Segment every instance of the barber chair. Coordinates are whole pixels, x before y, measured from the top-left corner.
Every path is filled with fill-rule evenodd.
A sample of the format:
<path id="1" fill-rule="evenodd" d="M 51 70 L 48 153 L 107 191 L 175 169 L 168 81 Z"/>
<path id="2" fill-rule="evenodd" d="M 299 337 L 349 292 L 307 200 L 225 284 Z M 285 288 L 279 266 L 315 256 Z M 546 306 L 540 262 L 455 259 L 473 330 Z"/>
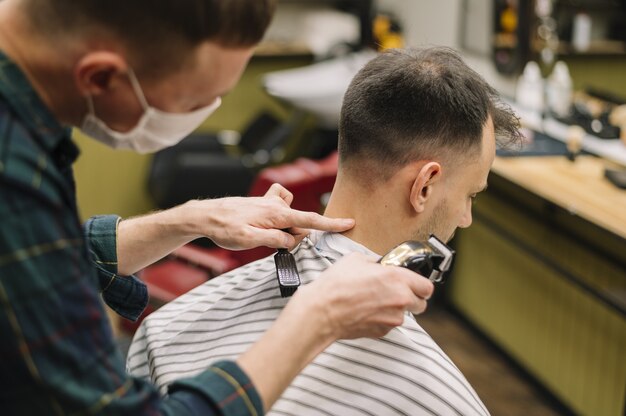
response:
<path id="1" fill-rule="evenodd" d="M 285 160 L 286 150 L 291 139 L 299 133 L 305 116 L 303 112 L 294 111 L 292 115 L 285 123 L 268 114 L 263 113 L 250 123 L 241 135 L 233 130 L 216 133 L 194 133 L 175 146 L 158 152 L 153 158 L 148 178 L 148 190 L 157 207 L 165 209 L 198 198 L 217 198 L 225 196 L 246 196 L 258 172 L 269 165 L 281 163 Z"/>
<path id="2" fill-rule="evenodd" d="M 148 307 L 137 322 L 123 321 L 122 326 L 128 333 L 134 333 L 142 319 L 154 310 L 212 278 L 248 263 L 269 256 L 276 250 L 264 247 L 241 251 L 230 251 L 219 247 L 205 248 L 190 243 L 178 249 L 162 260 L 144 269 L 138 276 L 147 284 L 150 298 Z M 248 193 L 249 196 L 263 196 L 273 183 L 280 183 L 294 195 L 292 208 L 305 211 L 319 212 L 322 206 L 321 201 L 323 196 L 331 192 L 336 178 L 338 165 L 338 156 L 336 152 L 322 160 L 318 161 L 301 158 L 292 163 L 264 169 L 258 174 Z"/>

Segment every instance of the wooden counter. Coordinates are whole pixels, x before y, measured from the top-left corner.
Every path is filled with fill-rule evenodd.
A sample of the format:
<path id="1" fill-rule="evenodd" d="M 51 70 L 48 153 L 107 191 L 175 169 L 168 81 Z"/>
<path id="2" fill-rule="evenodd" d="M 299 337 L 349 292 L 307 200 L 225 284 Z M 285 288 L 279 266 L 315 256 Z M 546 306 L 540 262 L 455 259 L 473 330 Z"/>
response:
<path id="1" fill-rule="evenodd" d="M 576 215 L 625 239 L 626 239 L 626 190 L 619 189 L 607 180 L 604 176 L 604 170 L 606 166 L 615 168 L 615 166 L 601 159 L 591 156 L 582 156 L 577 158 L 575 162 L 571 162 L 564 157 L 532 157 L 496 158 L 493 166 L 492 172 L 569 211 L 572 215 Z"/>
<path id="2" fill-rule="evenodd" d="M 562 157 L 531 157 L 497 158 L 489 178 L 489 190 L 480 195 L 474 208 L 472 226 L 459 231 L 454 243 L 458 255 L 445 294 L 451 305 L 575 414 L 602 416 L 623 416 L 626 409 L 626 361 L 624 357 L 626 349 L 626 192 L 614 186 L 603 177 L 604 161 L 590 156 L 580 157 L 573 163 Z"/>

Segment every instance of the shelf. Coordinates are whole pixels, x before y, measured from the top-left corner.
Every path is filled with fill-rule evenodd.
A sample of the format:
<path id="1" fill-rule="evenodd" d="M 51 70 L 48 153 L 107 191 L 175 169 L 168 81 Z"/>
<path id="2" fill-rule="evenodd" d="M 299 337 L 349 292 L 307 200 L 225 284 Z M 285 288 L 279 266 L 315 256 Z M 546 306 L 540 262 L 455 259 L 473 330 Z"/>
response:
<path id="1" fill-rule="evenodd" d="M 594 12 L 609 12 L 614 13 L 621 10 L 621 5 L 613 1 L 600 1 L 596 0 L 584 1 L 578 1 L 558 0 L 555 5 L 555 8 L 563 8 L 577 10 L 582 10 Z"/>
<path id="2" fill-rule="evenodd" d="M 604 40 L 600 41 L 592 41 L 588 50 L 584 51 L 578 51 L 574 49 L 570 43 L 564 42 L 560 42 L 559 51 L 558 50 L 559 55 L 603 56 L 626 55 L 626 42 L 614 40 Z"/>
<path id="3" fill-rule="evenodd" d="M 599 41 L 592 41 L 588 50 L 584 51 L 576 51 L 569 42 L 561 41 L 557 52 L 558 56 L 567 57 L 626 57 L 626 42 L 610 40 L 603 40 Z M 534 46 L 532 49 L 534 54 L 539 54 L 540 50 L 538 46 Z"/>

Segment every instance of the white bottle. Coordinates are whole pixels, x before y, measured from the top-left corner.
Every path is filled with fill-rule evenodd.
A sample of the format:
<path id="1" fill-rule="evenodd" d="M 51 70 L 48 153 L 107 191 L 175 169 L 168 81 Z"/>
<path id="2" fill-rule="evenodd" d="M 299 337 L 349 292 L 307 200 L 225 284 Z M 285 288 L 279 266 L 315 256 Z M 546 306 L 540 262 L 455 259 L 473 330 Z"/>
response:
<path id="1" fill-rule="evenodd" d="M 591 43 L 592 23 L 591 17 L 587 14 L 582 12 L 575 15 L 573 22 L 572 37 L 572 45 L 575 51 L 580 52 L 584 52 L 588 51 Z"/>
<path id="2" fill-rule="evenodd" d="M 572 81 L 567 64 L 562 61 L 558 61 L 555 66 L 547 82 L 546 90 L 547 106 L 553 113 L 560 117 L 565 117 L 569 115 L 571 107 L 573 90 Z"/>
<path id="3" fill-rule="evenodd" d="M 519 77 L 516 88 L 516 100 L 519 105 L 533 112 L 542 113 L 544 108 L 544 84 L 540 69 L 537 63 L 533 61 L 529 61 L 524 68 L 523 74 Z"/>

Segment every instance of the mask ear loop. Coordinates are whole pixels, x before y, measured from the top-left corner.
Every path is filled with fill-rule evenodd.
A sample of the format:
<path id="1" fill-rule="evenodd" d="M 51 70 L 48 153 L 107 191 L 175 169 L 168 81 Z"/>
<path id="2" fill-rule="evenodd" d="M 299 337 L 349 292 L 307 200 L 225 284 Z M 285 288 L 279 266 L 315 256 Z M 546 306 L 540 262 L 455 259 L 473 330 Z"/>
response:
<path id="1" fill-rule="evenodd" d="M 145 111 L 149 108 L 149 104 L 148 104 L 140 84 L 132 68 L 128 67 L 128 76 L 132 87 L 142 107 Z M 89 114 L 96 116 L 94 103 L 91 94 L 87 94 L 86 98 Z"/>
<path id="2" fill-rule="evenodd" d="M 88 113 L 93 116 L 96 117 L 94 104 L 93 101 L 91 94 L 88 94 L 86 97 L 87 105 L 88 109 Z"/>
<path id="3" fill-rule="evenodd" d="M 139 99 L 140 103 L 145 111 L 150 107 L 146 99 L 141 86 L 132 68 L 128 67 L 128 76 L 132 86 L 138 99 Z"/>

